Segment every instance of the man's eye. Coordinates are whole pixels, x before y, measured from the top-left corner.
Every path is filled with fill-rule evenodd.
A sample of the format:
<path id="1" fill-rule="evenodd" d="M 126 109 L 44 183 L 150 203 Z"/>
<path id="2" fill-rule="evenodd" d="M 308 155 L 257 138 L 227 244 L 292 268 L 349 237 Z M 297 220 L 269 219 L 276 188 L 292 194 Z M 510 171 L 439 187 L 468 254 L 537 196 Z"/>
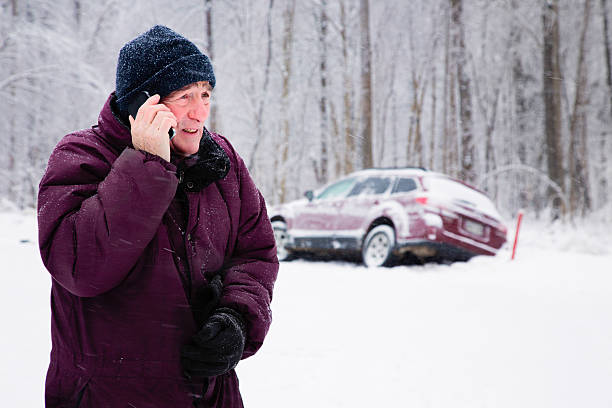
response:
<path id="1" fill-rule="evenodd" d="M 202 97 L 205 98 L 209 98 L 210 96 L 208 92 L 204 92 L 203 94 L 202 92 Z"/>

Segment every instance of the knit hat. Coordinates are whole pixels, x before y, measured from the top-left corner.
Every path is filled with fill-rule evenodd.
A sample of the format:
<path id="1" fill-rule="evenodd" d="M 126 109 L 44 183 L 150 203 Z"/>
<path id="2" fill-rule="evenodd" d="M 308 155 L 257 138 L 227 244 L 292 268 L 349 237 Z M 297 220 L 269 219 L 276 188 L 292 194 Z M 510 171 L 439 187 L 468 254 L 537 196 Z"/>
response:
<path id="1" fill-rule="evenodd" d="M 127 117 L 128 107 L 134 97 L 142 91 L 148 91 L 150 95 L 158 94 L 162 97 L 166 96 L 172 92 L 192 83 L 202 81 L 208 81 L 211 87 L 215 87 L 215 78 L 212 66 L 208 57 L 201 52 L 193 43 L 167 27 L 161 25 L 157 25 L 124 45 L 119 54 L 116 77 L 116 89 L 117 105 L 121 113 Z"/>

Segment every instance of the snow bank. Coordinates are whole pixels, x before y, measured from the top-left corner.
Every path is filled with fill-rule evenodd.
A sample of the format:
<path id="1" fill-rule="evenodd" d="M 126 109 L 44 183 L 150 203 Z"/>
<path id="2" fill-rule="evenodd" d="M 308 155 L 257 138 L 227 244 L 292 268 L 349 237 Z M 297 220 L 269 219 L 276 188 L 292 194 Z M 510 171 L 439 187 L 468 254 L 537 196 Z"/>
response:
<path id="1" fill-rule="evenodd" d="M 612 337 L 612 260 L 610 223 L 584 222 L 579 226 L 547 225 L 527 216 L 524 220 L 515 261 L 510 261 L 510 244 L 495 257 L 477 257 L 465 263 L 372 269 L 349 263 L 296 261 L 282 264 L 273 302 L 274 321 L 267 340 L 259 353 L 237 366 L 246 407 L 368 407 L 372 406 L 449 407 L 612 407 L 612 348 L 609 344 Z M 43 389 L 49 349 L 49 277 L 40 261 L 36 241 L 36 220 L 33 211 L 0 213 L 0 256 L 3 268 L 0 296 L 3 330 L 1 338 L 0 390 L 5 406 L 34 407 L 43 405 Z"/>

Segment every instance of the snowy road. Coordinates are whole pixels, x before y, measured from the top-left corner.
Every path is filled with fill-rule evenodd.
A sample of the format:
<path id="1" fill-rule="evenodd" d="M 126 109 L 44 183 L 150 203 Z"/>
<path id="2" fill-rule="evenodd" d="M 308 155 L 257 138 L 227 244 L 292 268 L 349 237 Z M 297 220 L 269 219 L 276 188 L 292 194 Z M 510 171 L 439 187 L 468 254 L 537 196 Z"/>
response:
<path id="1" fill-rule="evenodd" d="M 517 260 L 510 262 L 507 248 L 494 258 L 478 257 L 467 263 L 369 270 L 355 264 L 298 261 L 282 264 L 273 302 L 274 323 L 261 352 L 237 366 L 246 407 L 550 407 L 612 407 L 612 235 L 607 225 L 579 231 L 561 227 L 555 228 L 533 227 L 527 218 Z M 0 307 L 2 324 L 0 378 L 0 392 L 5 407 L 43 407 L 43 386 L 49 348 L 49 279 L 40 262 L 36 244 L 35 218 L 32 214 L 0 213 L 0 258 L 2 265 Z"/>

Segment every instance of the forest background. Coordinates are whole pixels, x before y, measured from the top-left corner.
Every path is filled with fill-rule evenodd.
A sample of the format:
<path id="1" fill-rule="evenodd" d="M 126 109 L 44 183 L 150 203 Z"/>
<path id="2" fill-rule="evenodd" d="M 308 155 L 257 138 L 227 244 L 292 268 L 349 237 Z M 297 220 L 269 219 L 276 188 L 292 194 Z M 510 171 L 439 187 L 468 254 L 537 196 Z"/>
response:
<path id="1" fill-rule="evenodd" d="M 255 0 L 145 1 L 19 0 L 0 1 L 0 130 L 4 146 L 0 151 L 0 201 L 20 208 L 35 207 L 38 183 L 54 146 L 64 134 L 95 124 L 100 109 L 114 88 L 117 56 L 123 44 L 155 24 L 165 24 L 195 42 L 212 59 L 217 80 L 208 128 L 228 137 L 239 151 L 270 205 L 301 197 L 302 193 L 360 168 L 420 166 L 458 177 L 488 192 L 507 218 L 523 207 L 538 215 L 576 219 L 596 213 L 612 221 L 611 191 L 612 171 L 612 89 L 610 11 L 606 0 L 303 0 Z"/>

